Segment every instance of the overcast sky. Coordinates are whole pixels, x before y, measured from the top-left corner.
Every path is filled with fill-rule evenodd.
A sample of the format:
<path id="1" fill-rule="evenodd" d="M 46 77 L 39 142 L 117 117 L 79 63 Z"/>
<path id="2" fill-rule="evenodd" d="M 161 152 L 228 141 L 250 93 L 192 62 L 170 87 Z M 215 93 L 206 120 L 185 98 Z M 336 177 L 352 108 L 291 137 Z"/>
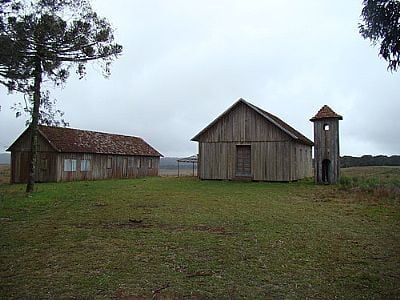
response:
<path id="1" fill-rule="evenodd" d="M 305 0 L 301 1 L 283 0 L 203 0 L 199 1 L 189 0 L 92 0 L 95 10 L 110 21 L 115 29 L 116 41 L 124 46 L 123 54 L 112 66 L 110 79 L 103 79 L 98 65 L 88 66 L 89 74 L 83 81 L 71 76 L 64 89 L 54 89 L 53 94 L 58 100 L 58 108 L 64 110 L 66 120 L 75 128 L 139 136 L 143 138 L 165 156 L 187 156 L 197 153 L 197 144 L 189 140 L 236 101 L 242 98 L 279 117 L 313 140 L 313 127 L 309 120 L 325 103 L 344 117 L 340 124 L 341 155 L 386 154 L 400 154 L 400 71 L 392 74 L 386 70 L 387 63 L 378 57 L 378 47 L 373 47 L 357 33 L 360 19 L 361 0 Z M 20 95 L 8 96 L 4 88 L 0 87 L 1 110 L 0 115 L 0 153 L 4 151 L 25 128 L 25 118 L 15 118 L 15 113 L 8 107 L 24 98 Z"/>

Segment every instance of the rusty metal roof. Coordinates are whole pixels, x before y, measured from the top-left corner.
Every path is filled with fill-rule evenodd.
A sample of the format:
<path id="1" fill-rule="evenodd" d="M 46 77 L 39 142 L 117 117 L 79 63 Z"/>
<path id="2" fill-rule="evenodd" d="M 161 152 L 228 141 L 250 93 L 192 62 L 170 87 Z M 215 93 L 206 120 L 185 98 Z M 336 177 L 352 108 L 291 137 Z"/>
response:
<path id="1" fill-rule="evenodd" d="M 314 121 L 320 119 L 332 118 L 336 118 L 340 120 L 344 119 L 343 118 L 342 116 L 334 112 L 328 105 L 324 105 L 318 112 L 315 116 L 310 119 L 310 121 Z"/>
<path id="2" fill-rule="evenodd" d="M 156 156 L 162 156 L 160 153 L 139 137 L 121 135 L 106 133 L 83 130 L 68 128 L 46 126 L 40 125 L 39 128 L 39 132 L 52 146 L 57 152 L 87 153 L 123 155 Z"/>
<path id="3" fill-rule="evenodd" d="M 312 141 L 299 132 L 282 120 L 274 115 L 273 115 L 254 105 L 241 98 L 236 102 L 229 108 L 199 133 L 191 139 L 196 142 L 202 134 L 210 128 L 216 123 L 225 115 L 229 113 L 234 107 L 241 103 L 247 106 L 259 114 L 267 120 L 279 128 L 295 140 L 301 143 L 312 146 L 314 145 Z"/>

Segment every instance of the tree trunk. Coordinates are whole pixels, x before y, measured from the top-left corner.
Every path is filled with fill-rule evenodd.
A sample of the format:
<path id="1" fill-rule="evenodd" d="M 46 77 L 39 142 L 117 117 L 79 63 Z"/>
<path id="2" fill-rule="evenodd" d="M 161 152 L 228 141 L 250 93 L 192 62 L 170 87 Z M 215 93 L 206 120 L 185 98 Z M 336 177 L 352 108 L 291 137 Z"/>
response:
<path id="1" fill-rule="evenodd" d="M 35 69 L 33 101 L 33 105 L 32 118 L 30 126 L 31 138 L 30 156 L 29 171 L 29 175 L 26 190 L 27 193 L 31 193 L 34 189 L 34 185 L 36 178 L 37 163 L 38 143 L 38 131 L 39 113 L 41 93 L 42 71 L 42 64 L 41 59 L 37 55 L 35 63 Z"/>

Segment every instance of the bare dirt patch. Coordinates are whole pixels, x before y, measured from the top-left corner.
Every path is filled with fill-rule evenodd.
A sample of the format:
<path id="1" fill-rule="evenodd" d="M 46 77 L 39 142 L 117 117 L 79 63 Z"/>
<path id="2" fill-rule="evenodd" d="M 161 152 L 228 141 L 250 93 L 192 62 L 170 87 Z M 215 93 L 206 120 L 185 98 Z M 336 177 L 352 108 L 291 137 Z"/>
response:
<path id="1" fill-rule="evenodd" d="M 73 226 L 77 228 L 88 229 L 98 228 L 109 229 L 123 229 L 125 228 L 130 229 L 134 229 L 151 227 L 150 225 L 143 222 L 143 220 L 129 219 L 129 220 L 122 222 L 111 222 L 91 223 L 80 224 L 76 224 Z"/>

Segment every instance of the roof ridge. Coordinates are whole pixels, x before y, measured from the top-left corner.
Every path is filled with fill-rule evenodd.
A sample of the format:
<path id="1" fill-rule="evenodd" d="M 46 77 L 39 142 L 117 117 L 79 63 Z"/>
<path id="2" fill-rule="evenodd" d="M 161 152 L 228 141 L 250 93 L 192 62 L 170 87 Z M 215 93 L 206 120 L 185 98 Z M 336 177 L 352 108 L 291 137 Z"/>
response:
<path id="1" fill-rule="evenodd" d="M 115 136 L 120 136 L 125 137 L 142 139 L 143 141 L 142 137 L 129 135 L 116 133 L 105 132 L 101 131 L 87 130 L 76 128 L 67 127 L 53 126 L 42 125 L 38 125 L 38 127 L 52 128 L 56 129 L 67 130 L 72 130 L 76 131 L 94 133 L 103 134 Z"/>

